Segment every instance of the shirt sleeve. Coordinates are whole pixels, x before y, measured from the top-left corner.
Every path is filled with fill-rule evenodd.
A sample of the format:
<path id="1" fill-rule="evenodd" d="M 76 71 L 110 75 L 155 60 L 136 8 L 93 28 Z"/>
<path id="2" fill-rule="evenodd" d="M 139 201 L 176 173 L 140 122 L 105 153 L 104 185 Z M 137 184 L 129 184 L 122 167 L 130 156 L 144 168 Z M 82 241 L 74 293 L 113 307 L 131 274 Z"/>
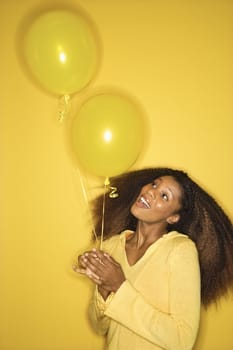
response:
<path id="1" fill-rule="evenodd" d="M 169 261 L 170 267 L 169 287 L 170 291 L 169 302 L 169 312 L 162 311 L 156 306 L 156 301 L 152 304 L 147 301 L 143 295 L 127 280 L 123 283 L 107 306 L 104 315 L 113 319 L 145 339 L 167 350 L 187 350 L 192 348 L 195 341 L 198 329 L 200 313 L 200 275 L 198 259 L 196 248 L 192 242 L 185 242 L 180 244 L 171 252 Z M 151 279 L 151 276 L 146 277 Z"/>
<path id="2" fill-rule="evenodd" d="M 112 299 L 114 295 L 114 293 L 112 293 L 108 296 L 106 300 L 104 300 L 98 291 L 98 287 L 96 286 L 93 296 L 93 297 L 89 305 L 88 313 L 89 319 L 93 328 L 99 335 L 105 335 L 107 332 L 109 327 L 110 321 L 109 317 L 104 314 L 105 311 Z"/>

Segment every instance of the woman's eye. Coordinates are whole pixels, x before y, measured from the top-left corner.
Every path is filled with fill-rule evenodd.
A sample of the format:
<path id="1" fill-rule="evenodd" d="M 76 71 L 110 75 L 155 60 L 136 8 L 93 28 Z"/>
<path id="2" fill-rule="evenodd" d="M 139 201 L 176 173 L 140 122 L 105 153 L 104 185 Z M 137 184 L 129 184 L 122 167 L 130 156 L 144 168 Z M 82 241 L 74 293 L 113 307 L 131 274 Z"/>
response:
<path id="1" fill-rule="evenodd" d="M 162 193 L 162 195 L 161 195 L 164 200 L 167 201 L 168 199 L 168 195 L 166 193 Z"/>
<path id="2" fill-rule="evenodd" d="M 157 185 L 154 181 L 152 184 L 153 189 L 154 188 L 158 187 L 157 186 Z"/>

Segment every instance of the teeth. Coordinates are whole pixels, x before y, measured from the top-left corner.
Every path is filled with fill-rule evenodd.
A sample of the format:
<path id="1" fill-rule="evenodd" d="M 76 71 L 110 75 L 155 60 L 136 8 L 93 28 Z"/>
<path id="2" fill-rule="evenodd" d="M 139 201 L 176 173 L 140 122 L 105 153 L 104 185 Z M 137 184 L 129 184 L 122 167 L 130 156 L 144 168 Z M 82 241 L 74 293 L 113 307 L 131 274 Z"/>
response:
<path id="1" fill-rule="evenodd" d="M 142 195 L 140 199 L 142 203 L 146 205 L 147 208 L 150 208 L 150 205 L 149 204 L 143 196 Z"/>

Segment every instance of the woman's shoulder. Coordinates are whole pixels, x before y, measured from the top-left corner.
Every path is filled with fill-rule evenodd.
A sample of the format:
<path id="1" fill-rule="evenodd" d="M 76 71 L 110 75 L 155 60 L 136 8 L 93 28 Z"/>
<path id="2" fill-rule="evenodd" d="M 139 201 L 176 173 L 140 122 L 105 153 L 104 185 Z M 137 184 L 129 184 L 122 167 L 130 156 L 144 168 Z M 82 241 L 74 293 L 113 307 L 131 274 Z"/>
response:
<path id="1" fill-rule="evenodd" d="M 193 240 L 191 240 L 189 236 L 186 234 L 176 231 L 172 231 L 164 235 L 165 239 L 169 241 L 174 245 L 177 245 L 184 244 L 196 247 L 196 246 Z"/>

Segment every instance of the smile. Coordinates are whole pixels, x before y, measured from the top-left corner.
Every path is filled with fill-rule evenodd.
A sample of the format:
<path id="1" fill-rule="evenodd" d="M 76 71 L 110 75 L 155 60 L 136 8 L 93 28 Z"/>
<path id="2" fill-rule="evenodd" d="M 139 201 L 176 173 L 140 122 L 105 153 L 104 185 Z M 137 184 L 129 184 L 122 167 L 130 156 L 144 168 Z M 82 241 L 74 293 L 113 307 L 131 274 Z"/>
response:
<path id="1" fill-rule="evenodd" d="M 141 202 L 146 208 L 150 209 L 150 205 L 148 201 L 142 196 L 139 198 L 139 202 Z"/>

